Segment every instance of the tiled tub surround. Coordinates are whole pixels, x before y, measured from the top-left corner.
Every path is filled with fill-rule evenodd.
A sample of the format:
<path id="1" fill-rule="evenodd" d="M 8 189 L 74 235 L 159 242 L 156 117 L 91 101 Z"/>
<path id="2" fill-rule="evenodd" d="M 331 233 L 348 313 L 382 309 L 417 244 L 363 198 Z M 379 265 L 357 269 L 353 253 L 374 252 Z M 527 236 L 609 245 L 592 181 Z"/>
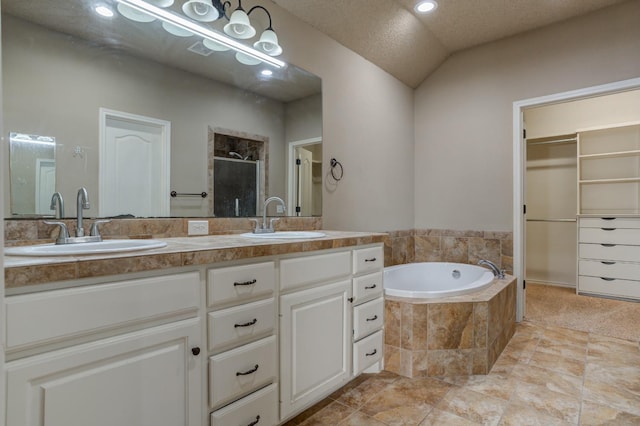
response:
<path id="1" fill-rule="evenodd" d="M 385 302 L 385 369 L 407 377 L 453 376 L 487 374 L 513 335 L 515 329 L 516 279 L 508 275 L 505 279 L 497 280 L 489 287 L 473 294 L 437 299 L 418 299 L 400 298 L 387 296 Z"/>

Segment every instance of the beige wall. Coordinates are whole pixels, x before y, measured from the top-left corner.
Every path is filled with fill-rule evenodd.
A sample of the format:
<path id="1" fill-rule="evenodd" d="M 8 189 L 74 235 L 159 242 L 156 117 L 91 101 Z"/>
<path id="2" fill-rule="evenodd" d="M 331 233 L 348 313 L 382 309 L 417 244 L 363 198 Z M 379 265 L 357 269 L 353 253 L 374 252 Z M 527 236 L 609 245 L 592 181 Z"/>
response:
<path id="1" fill-rule="evenodd" d="M 512 230 L 512 193 L 513 189 L 512 166 L 512 103 L 516 101 L 640 76 L 640 24 L 640 2 L 632 1 L 593 14 L 458 53 L 450 58 L 417 89 L 415 95 L 415 227 L 420 228 Z"/>

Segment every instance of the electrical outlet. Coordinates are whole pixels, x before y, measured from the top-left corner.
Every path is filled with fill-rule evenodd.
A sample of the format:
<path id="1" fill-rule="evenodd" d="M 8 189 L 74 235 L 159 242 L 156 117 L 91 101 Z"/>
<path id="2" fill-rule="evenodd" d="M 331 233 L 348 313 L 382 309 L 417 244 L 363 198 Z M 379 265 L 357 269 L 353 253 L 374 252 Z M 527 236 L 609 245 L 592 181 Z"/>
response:
<path id="1" fill-rule="evenodd" d="M 285 213 L 284 210 L 284 206 L 280 205 L 276 205 L 276 213 L 281 214 Z"/>
<path id="2" fill-rule="evenodd" d="M 188 235 L 208 235 L 209 229 L 208 225 L 208 221 L 204 220 L 205 221 L 188 221 Z"/>

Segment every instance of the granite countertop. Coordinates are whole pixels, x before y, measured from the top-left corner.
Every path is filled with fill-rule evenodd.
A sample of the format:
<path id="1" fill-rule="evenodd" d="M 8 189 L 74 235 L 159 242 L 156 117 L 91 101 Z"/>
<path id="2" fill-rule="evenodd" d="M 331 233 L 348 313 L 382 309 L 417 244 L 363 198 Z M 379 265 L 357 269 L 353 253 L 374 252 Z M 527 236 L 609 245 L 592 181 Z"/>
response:
<path id="1" fill-rule="evenodd" d="M 322 230 L 327 235 L 321 238 L 305 239 L 270 239 L 248 238 L 235 235 L 219 235 L 192 237 L 158 238 L 158 240 L 166 242 L 167 246 L 162 248 L 129 252 L 76 256 L 34 257 L 20 256 L 4 256 L 5 288 L 16 288 L 53 282 L 156 270 L 177 267 L 203 265 L 219 262 L 279 255 L 377 243 L 383 243 L 386 233 L 332 231 Z"/>

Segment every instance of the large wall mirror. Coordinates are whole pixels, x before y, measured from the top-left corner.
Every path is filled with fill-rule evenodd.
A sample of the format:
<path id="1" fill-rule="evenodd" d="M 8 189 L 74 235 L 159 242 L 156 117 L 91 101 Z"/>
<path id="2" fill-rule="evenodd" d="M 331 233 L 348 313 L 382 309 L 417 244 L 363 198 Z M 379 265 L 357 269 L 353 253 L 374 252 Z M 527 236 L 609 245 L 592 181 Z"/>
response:
<path id="1" fill-rule="evenodd" d="M 198 36 L 181 37 L 166 31 L 160 22 L 135 22 L 117 13 L 115 1 L 104 0 L 116 13 L 109 19 L 95 13 L 96 2 L 83 0 L 2 0 L 2 43 L 3 125 L 9 142 L 5 165 L 5 218 L 54 216 L 47 200 L 57 191 L 64 196 L 67 217 L 75 217 L 76 193 L 80 187 L 87 187 L 91 203 L 89 217 L 225 217 L 261 215 L 261 201 L 268 196 L 279 196 L 287 201 L 287 215 L 321 215 L 322 107 L 321 79 L 290 64 L 280 68 L 239 63 L 232 52 L 209 51 Z M 32 139 L 15 141 L 9 133 Z M 47 144 L 37 144 L 37 137 L 47 137 Z M 178 0 L 171 7 L 179 11 L 183 1 Z M 50 148 L 49 161 L 40 151 Z M 296 159 L 305 164 L 309 167 L 295 167 Z M 227 22 L 211 23 L 213 30 Z M 273 73 L 269 76 L 260 73 L 267 68 Z M 42 173 L 48 173 L 50 180 L 42 180 Z M 286 50 L 286 39 L 279 40 Z"/>

